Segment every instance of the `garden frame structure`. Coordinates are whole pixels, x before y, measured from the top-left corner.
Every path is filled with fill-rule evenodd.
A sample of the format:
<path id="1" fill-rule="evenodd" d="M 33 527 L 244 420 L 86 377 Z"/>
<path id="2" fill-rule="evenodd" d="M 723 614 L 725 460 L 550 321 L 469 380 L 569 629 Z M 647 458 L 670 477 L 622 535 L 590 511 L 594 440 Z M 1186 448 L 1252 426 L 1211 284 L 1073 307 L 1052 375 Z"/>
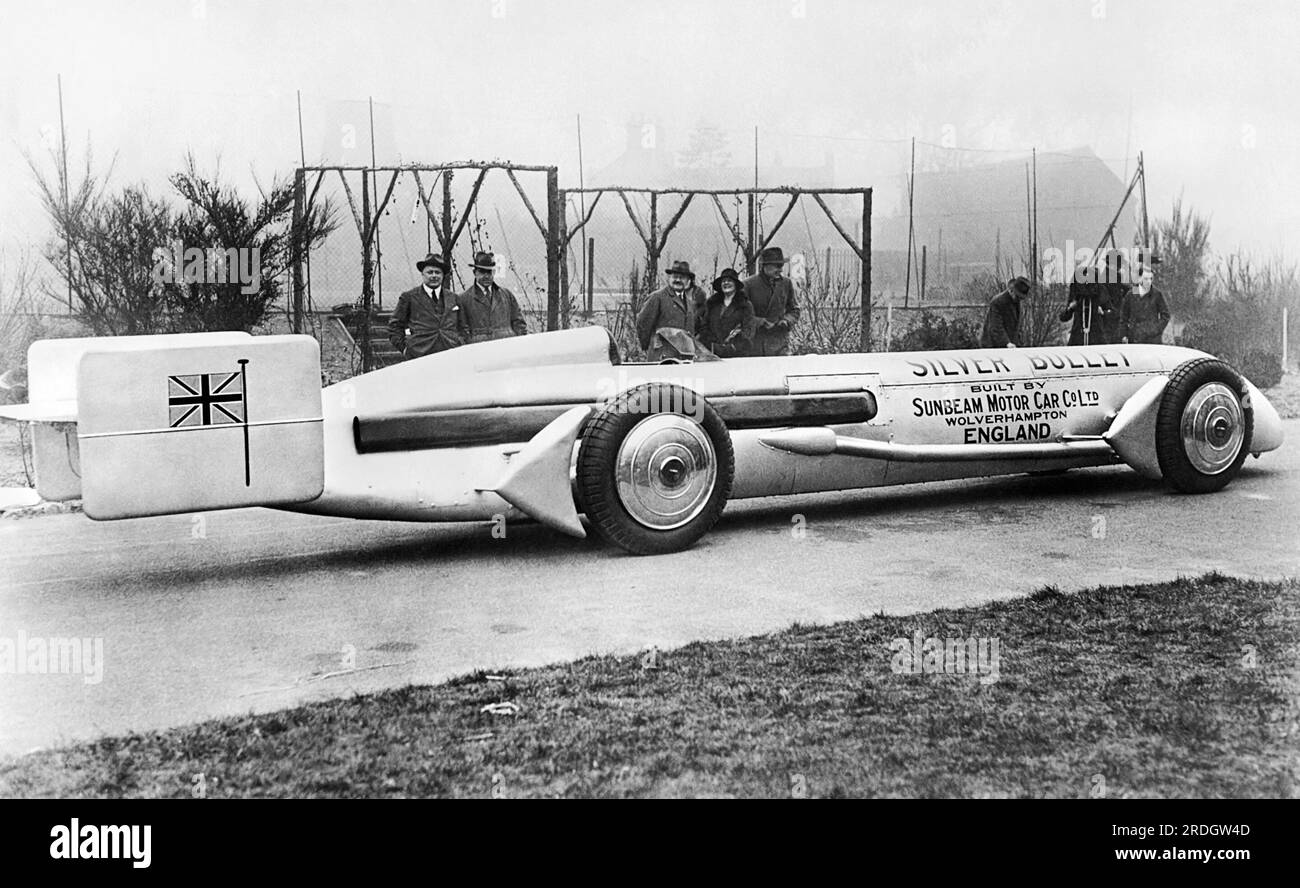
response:
<path id="1" fill-rule="evenodd" d="M 504 170 L 544 240 L 547 275 L 546 330 L 565 328 L 569 325 L 568 270 L 564 258 L 572 240 L 590 222 L 602 196 L 615 193 L 623 203 L 644 246 L 649 283 L 656 284 L 661 257 L 674 228 L 696 197 L 711 200 L 744 259 L 747 272 L 753 274 L 758 256 L 774 239 L 801 198 L 811 197 L 860 261 L 861 351 L 869 351 L 871 320 L 871 236 L 872 188 L 806 188 L 787 186 L 719 190 L 606 186 L 560 190 L 557 166 L 465 161 L 436 164 L 410 164 L 387 166 L 301 165 L 295 172 L 294 222 L 296 227 L 310 210 L 325 178 L 332 172 L 340 178 L 362 246 L 362 290 L 359 307 L 369 319 L 374 302 L 379 223 L 401 174 L 412 174 L 443 259 L 451 262 L 452 253 L 472 214 L 483 180 L 492 170 Z M 301 334 L 310 290 L 310 255 L 295 241 L 291 263 L 293 274 L 291 317 L 292 331 Z M 858 195 L 861 199 L 861 244 L 842 225 L 825 201 L 825 195 Z M 774 225 L 760 235 L 757 200 L 778 194 L 790 198 Z M 519 180 L 518 173 L 546 175 L 546 215 L 544 221 Z M 451 192 L 452 176 L 461 169 L 478 173 L 464 207 L 454 214 Z M 576 225 L 569 229 L 565 209 L 569 195 L 592 196 Z M 722 198 L 744 196 L 748 204 L 745 227 L 725 209 Z M 363 324 L 360 343 L 363 371 L 372 369 L 369 324 Z M 681 203 L 665 224 L 659 222 L 660 198 L 680 195 Z M 441 207 L 437 210 L 432 186 L 427 192 L 420 174 L 431 174 L 442 179 Z M 649 202 L 649 219 L 644 223 L 633 206 L 629 195 L 643 195 Z M 348 174 L 360 174 L 361 200 L 356 200 Z M 383 199 L 375 200 L 383 177 L 387 177 Z M 315 176 L 309 191 L 307 185 L 309 176 Z"/>
<path id="2" fill-rule="evenodd" d="M 763 249 L 770 245 L 801 198 L 811 197 L 860 261 L 861 349 L 869 351 L 871 319 L 871 234 L 872 188 L 804 188 L 791 186 L 733 189 L 661 189 L 621 186 L 600 186 L 561 190 L 560 195 L 561 206 L 566 206 L 569 195 L 591 196 L 579 221 L 572 229 L 562 228 L 561 256 L 568 250 L 571 239 L 589 223 L 601 198 L 608 193 L 616 194 L 623 204 L 645 248 L 648 282 L 652 290 L 656 284 L 659 265 L 670 234 L 696 197 L 710 198 L 733 241 L 744 257 L 747 273 L 754 273 L 756 260 Z M 862 242 L 858 243 L 836 217 L 824 199 L 824 195 L 860 195 Z M 771 195 L 789 196 L 789 200 L 774 225 L 761 235 L 758 229 L 757 199 Z M 741 219 L 731 217 L 721 198 L 743 196 L 747 199 L 746 227 L 741 229 Z M 681 203 L 665 224 L 660 224 L 660 197 L 681 195 Z M 649 222 L 643 222 L 629 196 L 643 195 L 649 203 Z M 561 270 L 561 292 L 568 294 L 566 262 Z M 567 297 L 563 306 L 567 315 Z"/>
<path id="3" fill-rule="evenodd" d="M 412 174 L 443 260 L 451 264 L 453 251 L 474 211 L 479 192 L 489 171 L 504 170 L 541 234 L 546 248 L 547 284 L 547 330 L 559 328 L 561 245 L 564 222 L 557 167 L 496 162 L 461 161 L 438 164 L 410 164 L 391 166 L 300 166 L 295 172 L 294 226 L 298 226 L 310 210 L 323 181 L 330 172 L 339 175 L 362 245 L 362 291 L 359 305 L 367 319 L 372 316 L 379 245 L 379 224 L 401 174 Z M 310 256 L 295 242 L 292 260 L 293 276 L 291 322 L 293 333 L 303 333 L 305 308 L 310 288 Z M 546 220 L 542 219 L 518 177 L 519 173 L 546 174 Z M 454 174 L 461 169 L 478 172 L 465 205 L 454 214 L 451 187 Z M 362 325 L 360 346 L 363 372 L 374 368 L 368 322 Z M 361 197 L 359 207 L 348 176 L 360 173 Z M 440 208 L 433 192 L 438 178 L 443 182 Z M 433 174 L 434 180 L 427 192 L 420 174 Z M 382 200 L 375 199 L 384 176 L 388 179 Z M 314 180 L 309 193 L 306 179 L 314 173 Z"/>

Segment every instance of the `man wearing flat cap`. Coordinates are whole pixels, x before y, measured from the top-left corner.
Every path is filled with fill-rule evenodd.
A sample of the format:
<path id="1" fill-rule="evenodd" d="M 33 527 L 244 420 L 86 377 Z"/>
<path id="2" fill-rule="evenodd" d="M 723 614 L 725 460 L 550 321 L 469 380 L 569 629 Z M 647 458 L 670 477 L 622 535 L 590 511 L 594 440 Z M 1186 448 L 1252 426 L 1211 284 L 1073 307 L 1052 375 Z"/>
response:
<path id="1" fill-rule="evenodd" d="M 459 296 L 457 300 L 469 332 L 469 342 L 479 342 L 524 335 L 528 332 L 517 299 L 509 290 L 494 283 L 495 261 L 493 253 L 476 251 L 472 265 L 475 284 Z"/>
<path id="2" fill-rule="evenodd" d="M 668 269 L 669 284 L 649 295 L 637 314 L 636 327 L 639 342 L 649 361 L 654 361 L 685 356 L 682 350 L 691 348 L 705 300 L 705 293 L 695 283 L 695 275 L 686 261 L 677 260 Z"/>
<path id="3" fill-rule="evenodd" d="M 743 290 L 753 307 L 757 328 L 753 339 L 752 354 L 756 356 L 776 356 L 790 354 L 789 339 L 791 330 L 800 317 L 800 310 L 791 281 L 783 276 L 783 268 L 787 261 L 779 247 L 762 249 L 758 261 L 759 273 L 743 280 Z"/>
<path id="4" fill-rule="evenodd" d="M 1007 286 L 990 300 L 981 334 L 980 343 L 981 348 L 1015 348 L 1020 344 L 1021 299 L 1030 292 L 1030 284 L 1027 278 L 1019 276 L 1009 281 Z"/>
<path id="5" fill-rule="evenodd" d="M 468 331 L 455 297 L 443 283 L 449 267 L 443 258 L 434 254 L 430 254 L 415 264 L 423 279 L 422 284 L 401 294 L 388 326 L 389 339 L 395 348 L 406 358 L 420 357 L 453 348 L 463 344 L 468 340 Z"/>

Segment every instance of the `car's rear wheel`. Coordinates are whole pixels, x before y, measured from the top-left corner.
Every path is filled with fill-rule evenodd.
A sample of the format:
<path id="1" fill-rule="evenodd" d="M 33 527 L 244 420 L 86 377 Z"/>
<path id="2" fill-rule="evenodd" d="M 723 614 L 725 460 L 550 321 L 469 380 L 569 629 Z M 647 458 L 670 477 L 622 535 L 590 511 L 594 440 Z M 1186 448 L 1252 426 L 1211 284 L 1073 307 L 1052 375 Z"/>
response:
<path id="1" fill-rule="evenodd" d="M 704 398 L 680 386 L 652 382 L 625 392 L 606 405 L 585 427 L 575 472 L 580 502 L 598 535 L 633 554 L 665 554 L 690 547 L 718 521 L 730 494 L 734 472 L 734 453 L 726 425 Z"/>
<path id="2" fill-rule="evenodd" d="M 1242 377 L 1226 363 L 1212 358 L 1197 358 L 1179 365 L 1171 375 L 1158 408 L 1156 426 L 1156 448 L 1158 461 L 1165 482 L 1183 493 L 1205 493 L 1220 490 L 1236 476 L 1248 452 L 1253 432 L 1253 416 L 1247 387 Z"/>

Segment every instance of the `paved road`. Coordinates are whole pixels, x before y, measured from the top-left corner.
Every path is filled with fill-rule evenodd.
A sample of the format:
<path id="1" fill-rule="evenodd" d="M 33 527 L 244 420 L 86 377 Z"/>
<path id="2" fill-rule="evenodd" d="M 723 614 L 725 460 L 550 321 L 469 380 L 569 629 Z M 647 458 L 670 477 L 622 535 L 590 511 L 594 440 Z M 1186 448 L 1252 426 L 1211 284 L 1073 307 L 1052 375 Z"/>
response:
<path id="1" fill-rule="evenodd" d="M 736 503 L 697 549 L 671 556 L 635 558 L 532 525 L 510 526 L 505 539 L 494 539 L 485 525 L 407 525 L 319 518 L 256 509 L 98 524 L 76 514 L 0 521 L 0 649 L 23 636 L 39 647 L 56 637 L 100 639 L 103 659 L 81 664 L 84 674 L 0 674 L 0 754 L 13 754 L 66 741 L 194 722 L 207 717 L 276 709 L 312 700 L 413 683 L 432 683 L 477 668 L 538 665 L 596 653 L 621 653 L 776 630 L 795 622 L 828 622 L 878 613 L 920 612 L 1022 595 L 1049 583 L 1069 590 L 1096 584 L 1139 583 L 1212 570 L 1258 577 L 1300 576 L 1300 422 L 1290 421 L 1286 449 L 1248 463 L 1232 487 L 1212 497 L 1178 497 L 1122 468 Z"/>

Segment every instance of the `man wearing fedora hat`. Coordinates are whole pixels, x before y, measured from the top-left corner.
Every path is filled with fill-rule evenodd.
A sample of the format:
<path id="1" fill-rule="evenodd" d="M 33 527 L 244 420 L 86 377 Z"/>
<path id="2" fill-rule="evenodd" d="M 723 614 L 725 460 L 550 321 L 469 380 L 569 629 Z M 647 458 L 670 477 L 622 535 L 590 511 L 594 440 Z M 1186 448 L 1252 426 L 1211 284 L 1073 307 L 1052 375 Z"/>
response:
<path id="1" fill-rule="evenodd" d="M 698 322 L 702 316 L 705 294 L 695 283 L 695 275 L 686 261 L 676 260 L 668 270 L 669 284 L 649 295 L 637 314 L 636 325 L 639 342 L 649 361 L 658 361 L 668 357 L 678 357 L 680 353 L 676 346 L 670 350 L 665 347 L 664 339 L 669 338 L 681 343 L 683 338 L 668 331 L 681 330 L 688 338 L 696 335 Z"/>
<path id="2" fill-rule="evenodd" d="M 491 252 L 476 252 L 472 264 L 474 284 L 457 298 L 468 329 L 470 342 L 479 342 L 527 334 L 527 328 L 516 298 L 509 290 L 494 283 L 495 259 Z"/>
<path id="3" fill-rule="evenodd" d="M 449 267 L 442 257 L 431 253 L 415 264 L 423 279 L 422 284 L 401 294 L 388 326 L 389 338 L 394 347 L 407 358 L 420 357 L 456 347 L 467 342 L 468 331 L 455 297 L 443 283 Z"/>
<path id="4" fill-rule="evenodd" d="M 758 260 L 759 273 L 743 280 L 743 289 L 753 306 L 757 323 L 753 346 L 753 356 L 789 355 L 789 333 L 801 314 L 792 283 L 781 274 L 786 260 L 780 247 L 762 249 Z"/>

